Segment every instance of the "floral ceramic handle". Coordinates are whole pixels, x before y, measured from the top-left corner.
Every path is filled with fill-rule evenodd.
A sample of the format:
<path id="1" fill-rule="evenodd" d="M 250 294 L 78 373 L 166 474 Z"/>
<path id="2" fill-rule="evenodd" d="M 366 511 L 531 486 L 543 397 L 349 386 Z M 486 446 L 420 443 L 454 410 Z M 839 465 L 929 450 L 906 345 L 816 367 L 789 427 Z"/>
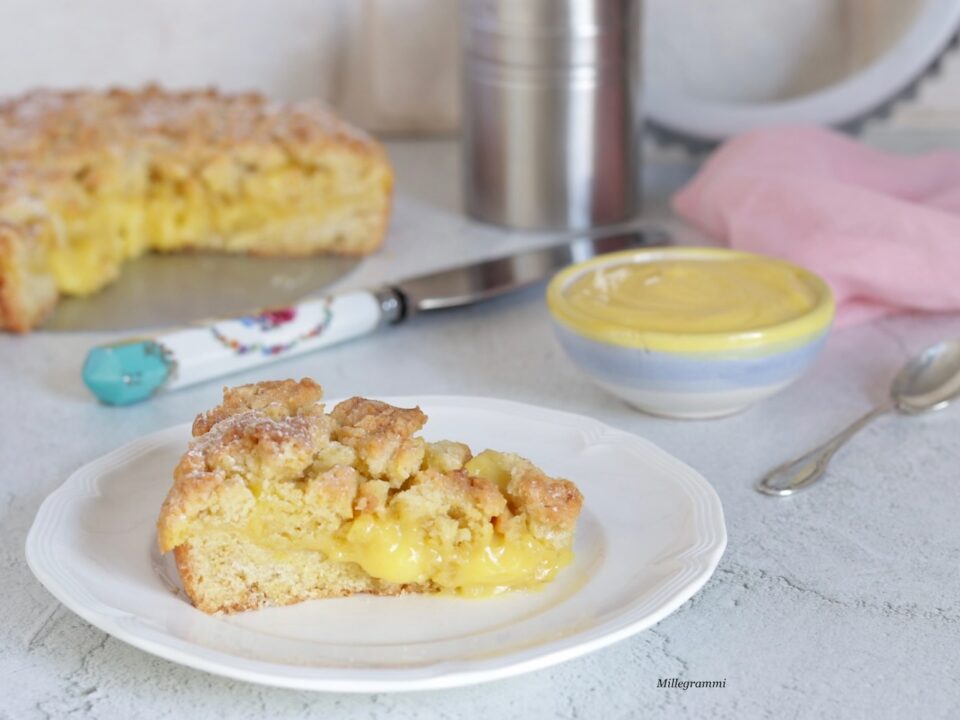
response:
<path id="1" fill-rule="evenodd" d="M 381 325 L 398 320 L 400 308 L 397 296 L 390 288 L 377 291 L 358 291 L 305 301 L 290 307 L 262 311 L 248 316 L 217 321 L 148 338 L 138 338 L 96 347 L 89 352 L 83 368 L 83 381 L 97 398 L 109 405 L 126 405 L 144 400 L 162 390 L 172 390 L 308 352 L 372 332 Z"/>

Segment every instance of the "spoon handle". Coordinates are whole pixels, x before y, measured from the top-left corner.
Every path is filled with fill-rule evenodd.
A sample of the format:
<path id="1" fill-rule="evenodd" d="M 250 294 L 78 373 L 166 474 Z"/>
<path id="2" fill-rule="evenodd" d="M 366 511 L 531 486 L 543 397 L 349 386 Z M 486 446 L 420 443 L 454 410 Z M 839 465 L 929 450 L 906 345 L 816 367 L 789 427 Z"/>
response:
<path id="1" fill-rule="evenodd" d="M 845 429 L 827 442 L 803 455 L 772 470 L 756 483 L 755 488 L 758 492 L 768 495 L 782 497 L 788 496 L 808 487 L 818 481 L 824 474 L 833 455 L 854 435 L 877 417 L 891 411 L 893 406 L 889 404 L 876 407 L 852 423 Z"/>

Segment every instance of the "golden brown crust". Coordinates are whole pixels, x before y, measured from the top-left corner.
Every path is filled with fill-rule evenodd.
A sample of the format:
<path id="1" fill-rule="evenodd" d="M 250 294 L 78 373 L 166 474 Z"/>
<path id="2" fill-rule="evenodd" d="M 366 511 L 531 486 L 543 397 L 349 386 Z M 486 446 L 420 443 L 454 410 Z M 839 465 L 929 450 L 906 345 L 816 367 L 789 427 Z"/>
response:
<path id="1" fill-rule="evenodd" d="M 332 434 L 335 440 L 353 449 L 356 453 L 363 469 L 372 479 L 386 479 L 392 488 L 398 488 L 421 467 L 426 453 L 426 445 L 423 439 L 413 436 L 426 422 L 426 415 L 418 408 L 398 408 L 379 401 L 355 397 L 339 403 L 331 412 L 329 416 L 339 424 Z"/>
<path id="2" fill-rule="evenodd" d="M 469 517 L 473 519 L 485 521 L 502 514 L 507 508 L 507 500 L 494 483 L 483 478 L 469 475 L 466 471 L 460 470 L 445 473 L 437 470 L 427 469 L 416 474 L 405 491 L 395 496 L 395 501 L 416 513 L 416 505 L 420 505 L 426 512 L 435 513 L 439 510 L 446 514 L 451 513 L 458 517 Z"/>
<path id="3" fill-rule="evenodd" d="M 305 414 L 318 415 L 323 413 L 324 407 L 322 403 L 323 393 L 322 387 L 311 379 L 305 378 L 297 382 L 292 380 L 268 381 L 231 388 L 223 387 L 223 402 L 213 409 L 199 414 L 193 423 L 192 434 L 196 437 L 202 435 L 223 419 L 246 410 L 262 410 L 270 417 L 276 419 L 284 416 Z"/>
<path id="4" fill-rule="evenodd" d="M 313 150 L 319 145 L 336 145 L 371 154 L 381 154 L 383 149 L 366 134 L 337 118 L 326 106 L 317 101 L 271 102 L 258 93 L 225 94 L 213 89 L 173 91 L 150 85 L 138 90 L 116 88 L 105 92 L 84 90 L 74 91 L 37 90 L 0 102 L 0 156 L 7 162 L 18 160 L 38 174 L 76 168 L 108 148 L 146 146 L 162 169 L 173 171 L 197 166 L 194 160 L 215 160 L 226 151 L 253 144 L 268 144 L 305 165 L 317 162 Z M 96 184 L 95 175 L 87 181 Z M 252 163 L 262 159 L 253 156 Z"/>
<path id="5" fill-rule="evenodd" d="M 584 497 L 570 480 L 551 478 L 531 463 L 525 462 L 519 472 L 515 472 L 506 490 L 513 506 L 527 515 L 532 523 L 551 532 L 572 532 L 581 509 Z"/>
<path id="6" fill-rule="evenodd" d="M 356 429 L 372 435 L 395 435 L 408 438 L 421 429 L 426 422 L 426 416 L 418 407 L 406 409 L 395 407 L 383 402 L 359 397 L 354 397 L 337 404 L 330 414 L 342 427 Z"/>
<path id="7" fill-rule="evenodd" d="M 0 328 L 19 333 L 26 333 L 51 312 L 59 296 L 52 282 L 42 277 L 30 278 L 27 268 L 30 259 L 23 257 L 27 253 L 24 243 L 23 235 L 30 232 L 31 228 L 20 228 L 0 220 Z"/>
<path id="8" fill-rule="evenodd" d="M 35 91 L 0 103 L 0 218 L 20 246 L 62 246 L 71 234 L 71 218 L 81 211 L 94 213 L 111 194 L 119 194 L 147 218 L 149 201 L 156 196 L 163 213 L 160 224 L 190 224 L 175 236 L 135 241 L 125 252 L 130 258 L 150 249 L 165 251 L 195 247 L 260 255 L 308 255 L 323 252 L 360 256 L 375 251 L 383 242 L 390 211 L 393 177 L 384 149 L 375 140 L 337 118 L 318 101 L 274 103 L 255 93 L 227 94 L 212 90 L 167 91 L 153 85 L 138 90 L 82 91 Z M 304 178 L 329 178 L 335 190 L 357 180 L 365 188 L 344 190 L 351 212 L 331 212 L 328 223 L 299 221 L 296 212 L 260 229 L 235 223 L 226 229 L 210 220 L 221 213 L 218 203 L 236 201 L 236 194 L 257 177 L 284 189 L 284 182 L 274 183 L 282 170 Z M 41 269 L 47 280 L 28 288 L 0 265 L 0 328 L 22 331 L 38 325 L 56 302 L 58 289 L 48 287 L 57 273 Z M 364 164 L 370 177 L 354 178 L 356 168 L 340 173 L 345 157 Z M 324 202 L 330 193 L 290 186 L 292 193 Z M 21 256 L 12 254 L 8 241 L 0 245 L 0 255 L 23 268 Z M 101 285 L 116 277 L 116 267 L 103 269 Z M 48 234 L 40 241 L 30 224 L 46 226 Z M 60 287 L 61 292 L 76 292 L 71 287 Z M 258 187 L 248 191 L 258 198 Z"/>
<path id="9" fill-rule="evenodd" d="M 472 453 L 468 445 L 460 442 L 444 440 L 427 444 L 424 462 L 426 466 L 446 473 L 462 469 L 467 462 L 472 458 Z"/>
<path id="10" fill-rule="evenodd" d="M 336 423 L 323 413 L 322 387 L 310 378 L 299 380 L 271 381 L 223 389 L 223 403 L 211 410 L 198 414 L 193 425 L 194 440 L 174 470 L 174 483 L 164 503 L 158 523 L 158 539 L 163 553 L 177 546 L 183 525 L 206 508 L 217 494 L 223 512 L 241 514 L 252 501 L 247 490 L 252 474 L 272 468 L 281 476 L 302 476 L 313 463 L 319 447 L 327 445 Z M 239 456 L 250 458 L 254 466 L 239 466 L 232 460 Z"/>
<path id="11" fill-rule="evenodd" d="M 189 525 L 212 508 L 226 520 L 240 520 L 255 502 L 255 474 L 270 468 L 291 478 L 303 473 L 313 459 L 309 448 L 311 436 L 321 434 L 323 430 L 299 417 L 277 422 L 250 414 L 234 415 L 216 427 L 216 431 L 204 436 L 183 456 L 174 471 L 174 482 L 164 502 L 158 522 L 158 540 L 162 553 L 171 550 L 181 542 Z M 233 460 L 245 453 L 250 460 L 238 463 Z"/>

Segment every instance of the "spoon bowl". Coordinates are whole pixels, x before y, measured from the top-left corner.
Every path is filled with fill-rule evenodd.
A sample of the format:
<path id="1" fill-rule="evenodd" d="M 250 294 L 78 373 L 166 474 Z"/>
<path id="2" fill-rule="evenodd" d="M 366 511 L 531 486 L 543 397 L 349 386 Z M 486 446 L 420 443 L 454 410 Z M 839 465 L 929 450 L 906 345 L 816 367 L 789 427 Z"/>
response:
<path id="1" fill-rule="evenodd" d="M 892 384 L 890 394 L 897 410 L 906 414 L 915 414 L 927 411 L 943 409 L 960 395 L 960 339 L 938 343 L 928 348 L 907 363 L 897 375 Z"/>

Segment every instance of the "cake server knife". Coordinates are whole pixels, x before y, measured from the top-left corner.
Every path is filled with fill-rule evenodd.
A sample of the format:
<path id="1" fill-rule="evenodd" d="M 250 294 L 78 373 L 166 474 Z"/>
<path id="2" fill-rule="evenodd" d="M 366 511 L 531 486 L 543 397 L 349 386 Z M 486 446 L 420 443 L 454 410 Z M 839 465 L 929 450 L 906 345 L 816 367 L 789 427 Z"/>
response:
<path id="1" fill-rule="evenodd" d="M 293 306 L 265 310 L 241 317 L 208 322 L 149 338 L 134 338 L 95 347 L 88 353 L 83 368 L 83 381 L 98 399 L 109 405 L 127 405 L 147 399 L 159 392 L 177 389 L 329 346 L 403 321 L 419 313 L 467 305 L 498 296 L 544 280 L 566 265 L 605 253 L 641 246 L 666 244 L 667 234 L 653 230 L 630 231 L 597 237 L 580 237 L 563 243 L 418 276 L 370 290 L 360 290 L 307 299 Z"/>

